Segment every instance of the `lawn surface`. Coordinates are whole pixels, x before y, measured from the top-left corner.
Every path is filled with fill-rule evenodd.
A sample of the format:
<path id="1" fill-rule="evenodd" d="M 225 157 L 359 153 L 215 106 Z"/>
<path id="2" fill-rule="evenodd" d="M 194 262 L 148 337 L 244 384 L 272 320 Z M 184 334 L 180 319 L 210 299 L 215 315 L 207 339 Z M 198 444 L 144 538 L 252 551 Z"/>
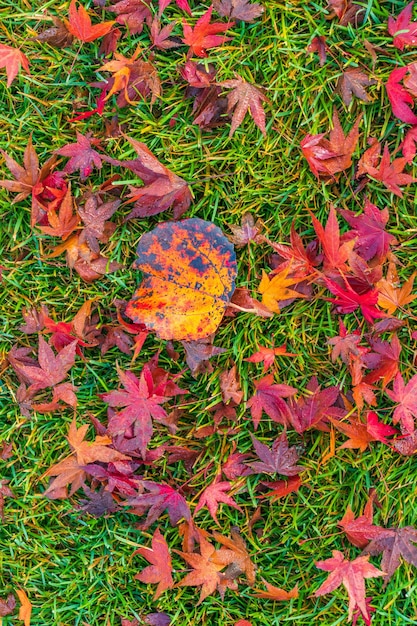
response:
<path id="1" fill-rule="evenodd" d="M 123 511 L 96 519 L 73 508 L 76 499 L 50 501 L 41 495 L 48 484 L 42 473 L 69 453 L 66 437 L 73 410 L 22 417 L 14 397 L 19 383 L 11 368 L 4 368 L 0 385 L 0 440 L 13 443 L 13 457 L 0 462 L 0 478 L 7 479 L 16 497 L 6 499 L 4 522 L 0 525 L 0 597 L 23 587 L 33 604 L 32 624 L 50 626 L 120 624 L 120 617 L 133 618 L 158 610 L 170 614 L 173 624 L 231 626 L 239 619 L 248 618 L 254 626 L 321 623 L 330 626 L 347 623 L 347 596 L 344 588 L 316 600 L 312 595 L 328 574 L 315 568 L 315 561 L 329 558 L 334 549 L 353 559 L 361 552 L 349 543 L 337 525 L 348 504 L 359 514 L 374 487 L 382 507 L 376 511 L 375 523 L 387 526 L 417 525 L 417 510 L 414 504 L 417 474 L 415 457 L 402 457 L 379 443 L 364 452 L 341 450 L 323 462 L 329 450 L 329 434 L 310 430 L 301 437 L 290 431 L 289 441 L 303 446 L 303 488 L 273 503 L 256 498 L 257 475 L 237 483 L 234 496 L 243 513 L 224 505 L 218 514 L 223 535 L 237 525 L 257 566 L 257 588 L 262 587 L 261 579 L 288 590 L 298 583 L 300 597 L 283 603 L 255 599 L 243 580 L 238 593 L 227 591 L 224 601 L 215 593 L 197 607 L 198 589 L 190 587 L 172 589 L 153 602 L 154 587 L 133 580 L 146 561 L 132 554 L 140 545 L 148 545 L 156 525 L 144 532 L 137 529 L 138 517 Z M 395 50 L 386 28 L 388 16 L 402 10 L 404 2 L 367 2 L 365 22 L 357 28 L 326 19 L 326 2 L 264 1 L 265 13 L 252 24 L 239 23 L 232 31 L 234 39 L 209 54 L 221 80 L 233 79 L 235 70 L 248 81 L 264 86 L 268 97 L 266 138 L 248 116 L 231 139 L 228 124 L 205 132 L 192 123 L 191 100 L 184 100 L 184 88 L 175 67 L 185 61 L 186 48 L 155 52 L 154 62 L 163 83 L 163 95 L 153 106 L 144 101 L 117 111 L 124 133 L 146 144 L 165 165 L 190 183 L 194 199 L 187 215 L 212 221 L 229 234 L 228 224 L 238 224 L 246 211 L 263 221 L 269 240 L 286 243 L 292 223 L 307 241 L 314 237 L 309 208 L 325 223 L 330 206 L 361 210 L 363 198 L 352 195 L 352 172 L 344 173 L 337 184 L 324 184 L 313 176 L 298 147 L 306 133 L 327 132 L 336 105 L 344 129 L 351 128 L 359 113 L 363 114 L 357 157 L 366 149 L 368 135 L 388 142 L 392 152 L 404 137 L 401 124 L 394 118 L 383 87 L 392 68 L 415 60 L 416 52 Z M 169 466 L 163 458 L 146 475 L 159 483 L 173 476 L 179 485 L 188 481 L 187 500 L 193 509 L 204 486 L 211 482 L 234 445 L 241 453 L 251 449 L 252 422 L 243 402 L 238 408 L 238 424 L 232 436 L 218 432 L 203 440 L 192 439 L 197 427 L 212 423 L 209 408 L 220 400 L 219 373 L 236 363 L 246 399 L 253 394 L 253 379 L 262 377 L 262 366 L 243 361 L 260 346 L 285 343 L 296 358 L 278 359 L 276 380 L 303 390 L 314 374 L 322 385 L 344 385 L 349 376 L 343 363 L 331 361 L 327 339 L 338 334 L 338 319 L 322 296 L 296 302 L 268 320 L 245 313 L 226 320 L 219 329 L 214 343 L 227 351 L 213 359 L 214 372 L 193 377 L 185 366 L 184 351 L 178 343 L 179 361 L 173 362 L 163 342 L 150 335 L 132 369 L 136 373 L 160 349 L 160 365 L 174 374 L 186 369 L 179 384 L 190 392 L 179 400 L 185 408 L 170 444 L 201 449 L 197 469 L 190 475 L 182 463 Z M 66 16 L 69 3 L 0 2 L 1 42 L 20 47 L 31 58 L 30 75 L 22 72 L 9 89 L 0 81 L 1 147 L 20 163 L 31 132 L 41 164 L 58 148 L 75 140 L 75 130 L 102 138 L 107 154 L 119 158 L 134 158 L 134 152 L 123 137 L 108 138 L 103 128 L 116 112 L 108 105 L 102 118 L 95 116 L 84 122 L 67 122 L 88 101 L 92 109 L 97 90 L 90 87 L 102 62 L 97 42 L 60 49 L 30 39 L 43 27 L 43 14 Z M 132 266 L 139 237 L 171 214 L 124 222 L 126 207 L 116 213 L 117 230 L 104 250 L 110 259 L 124 264 L 122 269 L 88 285 L 65 265 L 64 257 L 47 259 L 52 239 L 30 227 L 29 201 L 11 205 L 12 193 L 0 191 L 0 263 L 4 268 L 0 291 L 0 364 L 14 343 L 29 345 L 33 338 L 21 334 L 22 307 L 46 305 L 55 320 L 70 320 L 88 298 L 95 301 L 103 324 L 116 299 L 129 299 L 139 281 Z M 128 370 L 132 359 L 114 347 L 103 357 L 98 348 L 85 350 L 86 360 L 77 359 L 70 378 L 78 389 L 77 424 L 87 423 L 90 413 L 105 423 L 107 406 L 97 395 L 118 387 L 116 364 Z M 373 626 L 417 623 L 415 571 L 404 563 L 384 590 L 380 579 L 367 580 L 367 592 L 376 608 Z M 414 271 L 417 248 L 414 185 L 405 189 L 403 198 L 394 197 L 379 183 L 371 182 L 366 192 L 373 203 L 390 208 L 389 230 L 401 244 L 395 250 L 404 279 Z M 370 68 L 372 61 L 363 41 L 382 48 L 371 74 L 378 83 L 370 88 L 371 102 L 366 104 L 355 98 L 348 108 L 334 90 L 342 69 L 351 66 Z M 238 286 L 248 286 L 256 297 L 262 269 L 267 269 L 271 250 L 264 244 L 238 249 Z M 414 342 L 409 339 L 413 317 L 398 333 L 402 343 L 401 370 L 407 381 L 414 373 Z M 331 50 L 323 67 L 306 49 L 314 35 L 324 35 Z M 132 55 L 139 43 L 150 45 L 146 31 L 122 40 L 118 46 L 126 56 Z M 269 443 L 282 430 L 264 414 L 256 436 Z M 171 548 L 181 549 L 181 540 L 165 514 L 158 524 Z M 94 189 L 116 170 L 107 164 L 88 179 Z M 205 508 L 195 518 L 201 527 L 212 531 L 215 525 Z M 167 441 L 166 427 L 156 428 L 151 448 Z M 178 555 L 172 555 L 178 581 L 187 568 Z M 385 395 L 377 392 L 381 416 L 392 408 Z M 167 9 L 168 18 L 181 20 L 184 14 L 173 5 Z M 194 2 L 195 16 L 201 16 L 208 6 Z M 261 502 L 260 519 L 251 527 L 252 517 Z M 78 175 L 72 175 L 72 191 L 77 197 Z M 16 624 L 16 617 L 5 617 L 2 624 Z M 356 319 L 351 314 L 344 321 L 353 328 Z M 3 164 L 1 178 L 10 178 Z M 338 446 L 345 438 L 336 433 Z"/>

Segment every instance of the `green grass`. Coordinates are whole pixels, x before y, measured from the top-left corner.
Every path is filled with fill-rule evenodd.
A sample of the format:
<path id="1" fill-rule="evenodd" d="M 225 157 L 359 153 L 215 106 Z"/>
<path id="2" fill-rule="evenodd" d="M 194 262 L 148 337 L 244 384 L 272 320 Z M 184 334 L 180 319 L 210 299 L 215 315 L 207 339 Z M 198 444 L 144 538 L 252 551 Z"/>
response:
<path id="1" fill-rule="evenodd" d="M 185 49 L 155 53 L 154 61 L 163 82 L 163 97 L 151 107 L 147 101 L 76 124 L 66 122 L 87 100 L 93 108 L 97 91 L 87 85 L 102 76 L 96 71 L 102 64 L 96 42 L 59 50 L 31 40 L 46 11 L 65 17 L 69 2 L 28 3 L 0 0 L 0 42 L 21 47 L 31 61 L 31 75 L 22 73 L 8 90 L 3 79 L 0 88 L 1 147 L 20 162 L 30 133 L 42 164 L 55 149 L 75 140 L 75 130 L 102 138 L 107 153 L 118 158 L 132 158 L 133 150 L 123 137 L 106 138 L 103 125 L 116 113 L 127 135 L 146 143 L 164 164 L 191 183 L 195 201 L 187 215 L 212 220 L 225 231 L 248 211 L 261 218 L 271 241 L 286 242 L 293 223 L 307 241 L 314 235 L 308 208 L 325 221 L 330 204 L 357 211 L 363 206 L 363 194 L 352 195 L 352 171 L 343 174 L 338 184 L 327 185 L 314 179 L 298 147 L 305 134 L 328 130 L 335 105 L 345 130 L 363 113 L 357 158 L 366 148 L 368 135 L 389 143 L 392 152 L 404 137 L 404 127 L 394 118 L 382 85 L 393 67 L 415 61 L 413 48 L 401 53 L 393 47 L 386 30 L 387 17 L 403 8 L 404 2 L 367 2 L 365 23 L 357 29 L 326 20 L 326 3 L 265 0 L 265 14 L 253 24 L 235 25 L 233 41 L 212 51 L 207 61 L 216 64 L 219 80 L 232 79 L 236 70 L 246 79 L 264 86 L 272 104 L 267 109 L 267 135 L 265 139 L 248 116 L 230 140 L 228 124 L 209 132 L 192 125 L 191 105 L 175 70 L 185 59 Z M 4 523 L 0 525 L 0 598 L 22 586 L 33 603 L 33 624 L 49 626 L 109 625 L 157 610 L 169 612 L 175 625 L 231 625 L 245 616 L 255 626 L 320 623 L 329 626 L 347 623 L 347 595 L 343 589 L 317 600 L 312 595 L 327 576 L 313 565 L 337 548 L 353 559 L 361 552 L 349 544 L 336 525 L 349 503 L 355 512 L 362 510 L 369 489 L 375 487 L 382 506 L 374 521 L 385 526 L 417 524 L 415 459 L 401 457 L 378 443 L 363 454 L 341 449 L 325 464 L 320 461 L 329 449 L 329 435 L 313 431 L 303 436 L 304 487 L 274 504 L 256 499 L 255 487 L 260 478 L 251 476 L 235 497 L 244 514 L 224 506 L 219 515 L 223 534 L 238 525 L 258 568 L 258 588 L 262 579 L 288 590 L 298 583 L 301 596 L 287 604 L 255 599 L 243 582 L 238 594 L 228 591 L 224 601 L 216 594 L 196 607 L 197 589 L 181 587 L 165 593 L 153 603 L 154 588 L 135 581 L 134 576 L 146 563 L 132 552 L 140 545 L 149 545 L 153 527 L 145 533 L 135 528 L 139 518 L 123 512 L 99 520 L 79 513 L 70 501 L 49 501 L 41 496 L 47 483 L 40 476 L 69 451 L 65 438 L 72 411 L 22 418 L 15 400 L 18 382 L 10 367 L 3 372 L 0 384 L 0 441 L 13 442 L 13 458 L 0 462 L 0 478 L 8 479 L 17 498 L 6 501 Z M 181 399 L 185 409 L 172 443 L 202 450 L 193 478 L 180 463 L 169 467 L 164 459 L 146 475 L 159 482 L 171 474 L 181 484 L 189 480 L 188 501 L 194 506 L 203 487 L 211 482 L 233 446 L 244 452 L 250 449 L 252 425 L 242 404 L 238 409 L 238 427 L 234 436 L 217 434 L 202 441 L 193 439 L 195 428 L 212 422 L 208 408 L 220 399 L 218 373 L 236 362 L 246 397 L 253 393 L 253 378 L 261 376 L 262 367 L 243 362 L 259 346 L 286 342 L 295 359 L 280 359 L 276 379 L 302 389 L 314 374 L 322 385 L 350 383 L 344 365 L 331 362 L 326 339 L 337 334 L 338 322 L 327 302 L 318 298 L 298 302 L 267 321 L 244 313 L 220 326 L 215 343 L 227 351 L 213 360 L 214 372 L 193 379 L 187 370 L 180 383 L 190 394 Z M 63 257 L 47 259 L 52 239 L 29 227 L 29 202 L 11 205 L 11 194 L 0 190 L 0 262 L 5 268 L 0 286 L 0 363 L 15 342 L 26 346 L 35 339 L 21 334 L 22 307 L 47 305 L 57 320 L 70 320 L 86 299 L 95 298 L 103 324 L 107 321 L 115 298 L 130 298 L 139 279 L 132 267 L 138 238 L 169 215 L 123 222 L 124 210 L 115 213 L 118 228 L 104 252 L 125 267 L 88 286 L 66 267 Z M 97 395 L 118 386 L 116 364 L 128 369 L 131 359 L 114 348 L 102 357 L 98 349 L 86 349 L 87 361 L 78 360 L 70 375 L 78 390 L 77 424 L 86 423 L 90 412 L 104 422 L 107 408 Z M 415 186 L 406 189 L 402 200 L 391 195 L 378 183 L 371 183 L 366 192 L 373 203 L 390 209 L 389 229 L 402 244 L 394 251 L 400 260 L 402 277 L 408 277 L 415 267 L 417 255 Z M 415 571 L 404 563 L 384 591 L 380 579 L 366 582 L 377 611 L 372 624 L 388 626 L 417 623 Z M 355 99 L 348 109 L 333 90 L 343 68 L 372 66 L 363 40 L 384 48 L 370 74 L 378 83 L 369 89 L 373 101 L 367 105 Z M 271 251 L 264 245 L 238 250 L 238 284 L 256 291 L 263 268 L 267 269 Z M 172 362 L 161 340 L 150 337 L 134 366 L 135 373 L 160 348 L 160 364 L 175 374 L 184 368 L 183 349 L 177 363 Z M 414 318 L 398 333 L 403 346 L 401 370 L 407 379 L 414 374 L 414 343 L 410 338 Z M 324 68 L 306 48 L 315 34 L 324 35 L 331 50 Z M 130 57 L 140 41 L 145 51 L 149 41 L 146 33 L 121 40 L 118 50 Z M 256 435 L 267 441 L 276 437 L 280 429 L 265 416 Z M 180 549 L 180 539 L 165 517 L 159 523 L 170 547 Z M 111 176 L 113 169 L 106 164 L 89 179 L 93 189 Z M 204 508 L 195 519 L 204 529 L 213 529 L 215 525 Z M 167 441 L 167 430 L 157 427 L 151 447 Z M 177 581 L 185 568 L 183 560 L 173 555 Z M 379 392 L 379 410 L 390 413 L 391 403 Z M 261 501 L 261 519 L 250 532 L 250 521 Z M 165 14 L 180 21 L 184 15 L 171 5 Z M 75 175 L 71 187 L 76 196 L 83 192 Z M 197 17 L 209 6 L 195 3 Z M 344 319 L 350 328 L 357 326 L 353 315 Z M 290 432 L 290 443 L 300 443 L 300 438 Z M 16 623 L 16 618 L 3 618 L 3 625 Z M 178 117 L 174 127 L 167 124 L 174 114 Z M 9 178 L 5 166 L 1 178 Z"/>

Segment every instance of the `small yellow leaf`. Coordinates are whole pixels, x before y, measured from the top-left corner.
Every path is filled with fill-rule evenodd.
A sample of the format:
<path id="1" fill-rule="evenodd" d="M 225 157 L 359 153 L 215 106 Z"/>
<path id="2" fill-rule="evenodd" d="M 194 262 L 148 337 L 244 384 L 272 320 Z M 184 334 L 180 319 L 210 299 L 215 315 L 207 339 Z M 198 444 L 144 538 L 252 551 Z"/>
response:
<path id="1" fill-rule="evenodd" d="M 271 280 L 263 270 L 262 280 L 259 286 L 259 291 L 262 295 L 262 303 L 271 311 L 280 314 L 279 301 L 295 298 L 303 298 L 306 296 L 287 287 L 301 282 L 302 279 L 298 277 L 292 278 L 287 278 L 291 266 L 288 267 L 275 275 Z"/>

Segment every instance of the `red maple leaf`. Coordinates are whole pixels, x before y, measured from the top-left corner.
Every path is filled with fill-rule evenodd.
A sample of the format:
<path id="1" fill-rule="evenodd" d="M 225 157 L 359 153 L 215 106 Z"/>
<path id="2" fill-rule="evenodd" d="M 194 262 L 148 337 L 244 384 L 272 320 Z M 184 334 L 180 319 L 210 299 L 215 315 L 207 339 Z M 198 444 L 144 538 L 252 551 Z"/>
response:
<path id="1" fill-rule="evenodd" d="M 192 14 L 191 9 L 189 5 L 187 0 L 175 0 L 176 3 L 178 7 L 186 12 L 191 16 Z M 159 0 L 159 14 L 161 14 L 165 9 L 172 1 L 173 0 Z"/>
<path id="2" fill-rule="evenodd" d="M 194 55 L 201 57 L 207 57 L 206 50 L 219 46 L 232 38 L 222 35 L 216 33 L 224 32 L 233 26 L 235 22 L 222 23 L 210 23 L 213 7 L 214 6 L 210 6 L 206 13 L 201 16 L 193 28 L 184 20 L 183 23 L 183 30 L 184 36 L 182 40 L 184 44 L 190 46 L 188 56 Z"/>
<path id="3" fill-rule="evenodd" d="M 146 459 L 146 450 L 153 433 L 152 418 L 161 421 L 169 419 L 167 413 L 160 405 L 168 401 L 170 396 L 164 396 L 166 389 L 166 384 L 155 385 L 149 365 L 145 365 L 139 379 L 131 372 L 118 369 L 118 374 L 124 389 L 101 394 L 101 398 L 112 407 L 124 407 L 121 411 L 112 415 L 109 420 L 108 431 L 112 436 L 124 434 L 134 426 L 138 447 L 142 457 Z"/>
<path id="4" fill-rule="evenodd" d="M 363 380 L 367 384 L 372 384 L 381 380 L 383 389 L 395 377 L 398 371 L 400 354 L 402 348 L 397 335 L 394 334 L 392 338 L 391 343 L 383 341 L 377 338 L 370 338 L 369 343 L 373 351 L 368 353 L 363 356 L 363 361 L 367 369 L 372 369 L 373 371 L 366 375 Z"/>
<path id="5" fill-rule="evenodd" d="M 52 236 L 59 237 L 64 241 L 74 232 L 80 222 L 79 217 L 73 210 L 73 201 L 70 189 L 69 188 L 57 212 L 52 208 L 48 210 L 47 215 L 49 226 L 39 226 L 40 230 L 44 233 Z"/>
<path id="6" fill-rule="evenodd" d="M 7 75 L 7 87 L 10 87 L 13 81 L 19 73 L 21 67 L 23 67 L 26 72 L 30 73 L 29 68 L 29 62 L 27 58 L 19 49 L 0 43 L 0 68 L 5 67 Z"/>
<path id="7" fill-rule="evenodd" d="M 397 68 L 392 71 L 385 86 L 386 86 L 387 94 L 393 110 L 393 114 L 402 121 L 408 124 L 417 124 L 417 117 L 412 111 L 411 107 L 414 103 L 413 97 L 410 94 L 401 83 L 405 76 L 409 70 L 409 66 L 404 66 L 406 67 Z"/>
<path id="8" fill-rule="evenodd" d="M 274 384 L 274 375 L 270 374 L 257 381 L 254 381 L 256 392 L 248 401 L 246 406 L 250 409 L 255 429 L 258 427 L 263 411 L 273 420 L 279 423 L 285 424 L 289 413 L 288 407 L 282 398 L 286 398 L 294 395 L 297 391 L 295 388 L 284 384 Z"/>
<path id="9" fill-rule="evenodd" d="M 69 157 L 69 160 L 63 170 L 68 173 L 72 173 L 79 170 L 81 180 L 84 181 L 89 177 L 95 166 L 99 171 L 102 166 L 102 156 L 92 146 L 100 147 L 101 143 L 98 139 L 91 138 L 91 132 L 84 136 L 77 131 L 77 139 L 76 143 L 67 144 L 54 152 L 60 156 Z"/>
<path id="10" fill-rule="evenodd" d="M 279 474 L 286 476 L 294 476 L 299 474 L 305 468 L 295 465 L 300 456 L 300 452 L 296 446 L 289 447 L 286 433 L 284 431 L 272 444 L 271 448 L 263 444 L 252 435 L 251 436 L 255 451 L 261 461 L 249 462 L 247 463 L 256 473 Z"/>
<path id="11" fill-rule="evenodd" d="M 362 549 L 366 547 L 371 539 L 376 537 L 380 529 L 380 527 L 373 524 L 373 503 L 376 495 L 375 490 L 370 496 L 363 510 L 363 514 L 356 518 L 350 506 L 348 506 L 342 519 L 338 522 L 338 526 L 342 528 L 350 542 L 355 546 Z"/>
<path id="12" fill-rule="evenodd" d="M 392 16 L 388 18 L 388 32 L 393 38 L 393 45 L 402 51 L 406 45 L 411 46 L 417 46 L 417 22 L 411 22 L 414 2 L 410 2 L 399 14 L 395 20 Z"/>
<path id="13" fill-rule="evenodd" d="M 152 537 L 152 548 L 142 547 L 135 551 L 134 555 L 139 554 L 147 560 L 151 565 L 147 566 L 139 573 L 134 578 L 144 583 L 159 583 L 154 596 L 155 601 L 166 590 L 172 588 L 174 584 L 172 577 L 172 566 L 171 557 L 165 539 L 157 527 Z"/>
<path id="14" fill-rule="evenodd" d="M 24 377 L 31 385 L 30 389 L 35 392 L 44 389 L 58 385 L 66 376 L 68 372 L 74 364 L 77 341 L 75 340 L 64 348 L 56 355 L 46 341 L 40 335 L 39 339 L 38 358 L 38 365 L 14 364 L 14 369 Z"/>
<path id="15" fill-rule="evenodd" d="M 385 389 L 386 393 L 392 401 L 398 404 L 394 411 L 393 420 L 395 424 L 400 422 L 402 431 L 407 434 L 412 434 L 415 430 L 415 425 L 414 418 L 417 418 L 417 375 L 414 375 L 406 385 L 401 374 L 397 373 L 394 381 L 392 390 Z"/>
<path id="16" fill-rule="evenodd" d="M 240 506 L 236 504 L 232 497 L 225 492 L 229 491 L 232 487 L 231 483 L 227 481 L 220 481 L 216 480 L 206 488 L 204 490 L 201 494 L 194 512 L 194 518 L 196 513 L 206 505 L 211 516 L 216 523 L 216 524 L 220 525 L 217 517 L 217 513 L 220 503 L 226 504 L 242 512 L 242 510 Z"/>
<path id="17" fill-rule="evenodd" d="M 352 417 L 349 419 L 349 423 L 342 422 L 337 420 L 331 420 L 336 429 L 350 438 L 340 446 L 340 448 L 357 449 L 363 451 L 368 447 L 370 442 L 378 441 L 388 445 L 390 444 L 386 437 L 399 433 L 396 429 L 379 421 L 377 414 L 372 411 L 368 411 L 366 417 L 366 423 Z"/>
<path id="18" fill-rule="evenodd" d="M 301 147 L 303 154 L 307 161 L 313 174 L 318 178 L 335 178 L 335 175 L 345 170 L 351 166 L 352 162 L 352 156 L 359 138 L 359 124 L 361 120 L 361 116 L 359 116 L 349 133 L 345 136 L 340 123 L 337 111 L 335 110 L 333 116 L 333 128 L 330 132 L 328 141 L 325 137 L 326 133 L 314 135 L 307 134 L 305 138 L 301 141 Z"/>
<path id="19" fill-rule="evenodd" d="M 263 362 L 263 371 L 266 372 L 274 363 L 277 356 L 288 356 L 293 357 L 298 355 L 291 353 L 286 352 L 286 344 L 282 344 L 281 346 L 274 348 L 269 348 L 262 346 L 258 346 L 258 351 L 254 353 L 249 357 L 244 359 L 244 361 L 254 363 L 258 363 Z"/>
<path id="20" fill-rule="evenodd" d="M 308 45 L 306 50 L 311 53 L 315 52 L 318 54 L 320 67 L 323 67 L 326 61 L 328 46 L 326 43 L 326 40 L 324 36 L 315 36 L 312 40 L 310 44 Z"/>
<path id="21" fill-rule="evenodd" d="M 92 25 L 91 19 L 84 7 L 80 3 L 78 9 L 76 5 L 77 0 L 72 0 L 69 9 L 69 21 L 65 20 L 65 24 L 69 32 L 76 38 L 83 42 L 91 42 L 107 34 L 111 29 L 115 21 L 110 21 Z"/>
<path id="22" fill-rule="evenodd" d="M 408 164 L 411 164 L 413 161 L 417 151 L 417 125 L 409 129 L 406 134 L 403 141 L 400 145 L 400 148 L 403 154 L 404 158 L 406 158 Z"/>
<path id="23" fill-rule="evenodd" d="M 319 588 L 315 593 L 316 597 L 335 591 L 342 583 L 348 592 L 349 600 L 349 620 L 351 620 L 354 611 L 357 606 L 366 620 L 368 617 L 368 611 L 365 600 L 365 583 L 363 579 L 383 576 L 384 572 L 378 569 L 369 562 L 369 556 L 361 556 L 351 561 L 345 559 L 342 552 L 334 550 L 332 558 L 316 562 L 316 567 L 323 570 L 331 572 L 328 578 Z"/>
<path id="24" fill-rule="evenodd" d="M 322 248 L 324 257 L 323 266 L 323 271 L 325 272 L 330 269 L 345 269 L 350 250 L 353 248 L 354 242 L 349 242 L 342 243 L 340 237 L 340 231 L 335 208 L 332 206 L 329 212 L 329 216 L 326 224 L 324 227 L 315 216 L 311 212 L 311 217 L 313 222 L 313 226 Z"/>
<path id="25" fill-rule="evenodd" d="M 334 406 L 340 394 L 340 390 L 338 386 L 331 386 L 321 390 L 316 377 L 312 377 L 309 382 L 306 388 L 308 395 L 300 398 L 295 402 L 292 398 L 289 402 L 290 415 L 289 421 L 294 428 L 299 434 L 311 428 L 316 428 L 320 430 L 328 430 L 326 423 L 329 418 L 340 419 L 346 414 L 344 410 Z"/>
<path id="26" fill-rule="evenodd" d="M 28 143 L 24 151 L 23 166 L 19 165 L 14 159 L 1 149 L 0 150 L 12 175 L 15 180 L 0 180 L 0 186 L 19 194 L 14 198 L 13 203 L 19 202 L 29 196 L 32 196 L 31 227 L 38 223 L 46 224 L 46 212 L 51 209 L 57 210 L 67 191 L 67 185 L 64 179 L 65 174 L 61 172 L 52 172 L 58 157 L 52 156 L 40 169 L 38 157 L 32 143 L 32 137 L 29 137 Z"/>
<path id="27" fill-rule="evenodd" d="M 334 346 L 332 351 L 331 358 L 334 363 L 339 356 L 345 364 L 349 364 L 352 356 L 360 355 L 363 349 L 359 344 L 361 340 L 360 331 L 356 330 L 352 333 L 348 333 L 346 328 L 341 319 L 339 321 L 339 335 L 328 339 L 327 344 Z"/>
<path id="28" fill-rule="evenodd" d="M 378 292 L 375 288 L 360 294 L 353 289 L 347 281 L 343 288 L 330 278 L 325 278 L 326 287 L 337 297 L 329 300 L 336 305 L 336 311 L 344 314 L 352 312 L 359 308 L 368 323 L 373 324 L 374 320 L 380 318 L 385 317 L 385 313 L 379 311 L 376 307 L 378 300 Z"/>
<path id="29" fill-rule="evenodd" d="M 133 507 L 132 512 L 138 515 L 144 515 L 147 511 L 147 516 L 144 522 L 140 526 L 141 530 L 146 530 L 163 514 L 164 510 L 168 511 L 169 518 L 172 526 L 176 526 L 182 518 L 191 523 L 191 513 L 187 503 L 181 494 L 167 484 L 160 484 L 150 481 L 141 481 L 141 488 L 146 490 L 150 493 L 142 493 L 128 500 L 128 504 Z"/>
<path id="30" fill-rule="evenodd" d="M 140 188 L 130 187 L 130 202 L 135 202 L 134 208 L 126 219 L 137 217 L 148 217 L 159 213 L 173 207 L 174 219 L 179 219 L 188 208 L 191 201 L 191 193 L 187 182 L 163 165 L 148 148 L 145 144 L 129 138 L 127 139 L 139 155 L 136 159 L 127 161 L 105 158 L 114 165 L 128 168 L 142 179 L 144 185 Z"/>
<path id="31" fill-rule="evenodd" d="M 349 224 L 353 230 L 348 233 L 349 238 L 355 239 L 355 249 L 362 258 L 367 261 L 373 260 L 379 264 L 385 260 L 391 245 L 396 245 L 397 241 L 394 236 L 386 231 L 385 228 L 389 219 L 389 213 L 388 208 L 380 210 L 367 199 L 366 199 L 363 213 L 356 215 L 351 211 L 340 208 L 340 213 Z"/>

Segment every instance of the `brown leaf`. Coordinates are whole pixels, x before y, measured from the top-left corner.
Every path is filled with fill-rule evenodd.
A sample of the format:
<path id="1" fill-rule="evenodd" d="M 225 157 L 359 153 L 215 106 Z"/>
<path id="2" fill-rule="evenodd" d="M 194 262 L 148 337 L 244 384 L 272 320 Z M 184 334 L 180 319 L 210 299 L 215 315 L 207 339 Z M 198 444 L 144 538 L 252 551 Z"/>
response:
<path id="1" fill-rule="evenodd" d="M 243 391 L 241 390 L 240 383 L 237 376 L 237 372 L 236 365 L 234 365 L 229 371 L 225 371 L 220 374 L 220 387 L 222 395 L 223 402 L 227 404 L 231 399 L 236 405 L 240 404 L 243 398 Z"/>
<path id="2" fill-rule="evenodd" d="M 13 594 L 9 594 L 5 600 L 1 598 L 0 599 L 0 617 L 3 617 L 13 613 L 16 606 L 16 600 Z"/>
<path id="3" fill-rule="evenodd" d="M 213 0 L 213 5 L 216 12 L 223 17 L 234 19 L 246 22 L 252 22 L 262 14 L 264 9 L 259 3 L 251 3 L 251 0 Z"/>
<path id="4" fill-rule="evenodd" d="M 51 16 L 54 26 L 38 33 L 35 39 L 38 41 L 44 42 L 54 47 L 59 48 L 69 47 L 72 43 L 73 39 L 73 35 L 68 30 L 64 22 L 55 16 Z"/>
<path id="5" fill-rule="evenodd" d="M 354 95 L 364 102 L 369 102 L 370 99 L 365 89 L 365 87 L 376 84 L 376 81 L 372 79 L 366 74 L 361 71 L 357 68 L 352 68 L 343 72 L 337 83 L 337 89 L 341 94 L 342 98 L 346 105 L 350 105 L 353 95 Z"/>
<path id="6" fill-rule="evenodd" d="M 224 353 L 226 350 L 213 345 L 210 337 L 206 339 L 198 341 L 185 341 L 181 342 L 186 352 L 186 362 L 194 378 L 199 374 L 204 373 L 209 373 L 214 370 L 209 362 L 209 359 L 216 355 Z"/>
<path id="7" fill-rule="evenodd" d="M 233 234 L 233 235 L 229 237 L 233 244 L 237 247 L 242 247 L 252 242 L 257 243 L 261 243 L 263 240 L 261 233 L 263 229 L 263 223 L 259 220 L 255 221 L 252 214 L 248 213 L 245 213 L 242 218 L 240 226 L 231 224 L 228 225 Z"/>

